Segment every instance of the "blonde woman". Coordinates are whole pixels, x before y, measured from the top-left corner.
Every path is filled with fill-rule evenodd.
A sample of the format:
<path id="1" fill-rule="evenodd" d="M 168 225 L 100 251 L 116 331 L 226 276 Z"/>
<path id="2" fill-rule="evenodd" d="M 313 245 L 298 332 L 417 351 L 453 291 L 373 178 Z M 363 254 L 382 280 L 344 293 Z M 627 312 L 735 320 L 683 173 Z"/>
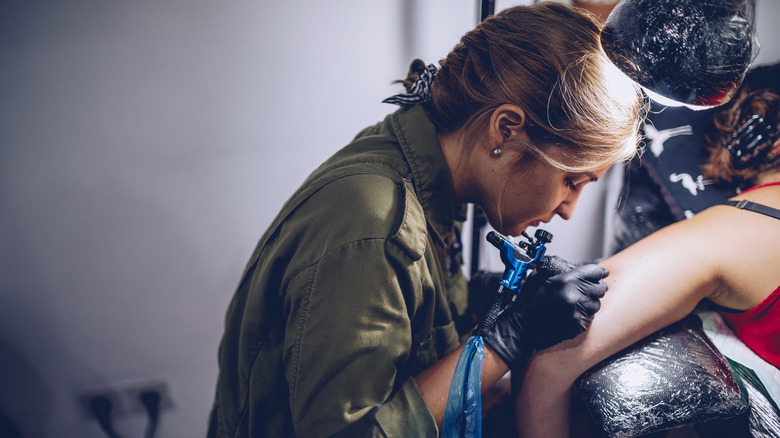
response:
<path id="1" fill-rule="evenodd" d="M 488 19 L 464 36 L 438 68 L 414 61 L 405 84 L 408 92 L 387 100 L 403 107 L 381 122 L 360 132 L 355 140 L 322 164 L 292 197 L 258 243 L 228 309 L 219 355 L 220 371 L 208 437 L 437 436 L 463 333 L 468 330 L 467 283 L 460 270 L 456 239 L 465 203 L 481 205 L 491 225 L 504 234 L 516 235 L 557 215 L 569 219 L 585 186 L 605 173 L 610 166 L 634 155 L 643 108 L 641 96 L 627 78 L 617 75 L 599 46 L 600 26 L 590 15 L 560 4 L 542 4 L 508 9 Z M 512 367 L 518 367 L 535 351 L 583 332 L 605 292 L 604 269 L 589 264 L 557 278 L 523 307 L 505 311 L 487 341 L 481 384 L 486 391 Z M 317 114 L 298 114 L 302 122 Z"/>

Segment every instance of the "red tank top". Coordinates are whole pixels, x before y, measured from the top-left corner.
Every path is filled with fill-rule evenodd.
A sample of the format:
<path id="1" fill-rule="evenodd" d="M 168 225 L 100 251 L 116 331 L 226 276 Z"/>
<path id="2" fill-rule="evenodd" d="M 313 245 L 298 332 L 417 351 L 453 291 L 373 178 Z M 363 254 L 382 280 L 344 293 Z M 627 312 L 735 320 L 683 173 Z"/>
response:
<path id="1" fill-rule="evenodd" d="M 760 188 L 769 186 L 780 185 L 780 181 L 776 181 L 774 182 L 773 182 L 762 184 L 761 185 L 752 187 L 742 192 L 743 194 Z"/>
<path id="2" fill-rule="evenodd" d="M 725 310 L 721 308 L 717 309 L 718 312 L 741 340 L 746 345 L 758 355 L 776 367 L 780 368 L 780 301 L 780 287 L 779 287 L 761 303 L 753 308 L 742 312 Z"/>
<path id="3" fill-rule="evenodd" d="M 780 369 L 780 301 L 780 286 L 772 293 L 765 300 L 755 307 L 746 311 L 730 311 L 726 309 L 717 309 L 718 312 L 742 341 L 746 345 L 761 357 Z M 774 185 L 780 185 L 780 181 L 751 188 L 745 192 L 767 186 Z"/>

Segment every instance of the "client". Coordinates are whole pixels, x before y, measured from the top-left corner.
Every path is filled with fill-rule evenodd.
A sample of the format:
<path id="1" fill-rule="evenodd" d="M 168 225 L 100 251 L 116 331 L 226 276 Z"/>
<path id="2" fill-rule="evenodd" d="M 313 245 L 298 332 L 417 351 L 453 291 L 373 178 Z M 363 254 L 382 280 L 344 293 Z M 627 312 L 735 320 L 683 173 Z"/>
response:
<path id="1" fill-rule="evenodd" d="M 600 311 L 586 334 L 537 354 L 529 364 L 516 403 L 517 433 L 523 437 L 561 437 L 569 435 L 570 392 L 574 382 L 582 373 L 606 358 L 688 315 L 702 301 L 713 306 L 731 326 L 743 342 L 767 362 L 780 369 L 780 271 L 776 267 L 780 254 L 780 169 L 780 141 L 778 135 L 780 120 L 780 64 L 752 69 L 735 98 L 714 114 L 706 142 L 711 155 L 705 167 L 705 176 L 730 181 L 746 189 L 726 204 L 713 206 L 687 220 L 673 224 L 651 235 L 601 263 L 611 274 L 604 280 L 610 285 Z"/>

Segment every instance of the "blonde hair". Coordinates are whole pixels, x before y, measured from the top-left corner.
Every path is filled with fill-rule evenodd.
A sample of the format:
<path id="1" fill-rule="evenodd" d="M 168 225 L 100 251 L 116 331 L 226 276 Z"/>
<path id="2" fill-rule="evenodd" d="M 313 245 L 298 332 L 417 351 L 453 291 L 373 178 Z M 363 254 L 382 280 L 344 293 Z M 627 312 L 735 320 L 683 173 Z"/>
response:
<path id="1" fill-rule="evenodd" d="M 636 85 L 612 65 L 600 47 L 601 25 L 593 16 L 583 11 L 557 3 L 542 3 L 529 6 L 519 6 L 507 9 L 487 19 L 465 35 L 445 59 L 440 61 L 441 68 L 436 75 L 432 88 L 431 100 L 425 106 L 438 132 L 449 133 L 462 128 L 471 139 L 487 123 L 493 110 L 504 104 L 515 104 L 525 111 L 530 143 L 521 145 L 532 156 L 566 172 L 586 172 L 632 158 L 637 152 L 640 128 L 647 105 Z M 550 144 L 565 155 L 565 162 L 551 158 L 544 150 Z M 421 61 L 412 64 L 406 83 L 412 83 L 420 67 Z"/>

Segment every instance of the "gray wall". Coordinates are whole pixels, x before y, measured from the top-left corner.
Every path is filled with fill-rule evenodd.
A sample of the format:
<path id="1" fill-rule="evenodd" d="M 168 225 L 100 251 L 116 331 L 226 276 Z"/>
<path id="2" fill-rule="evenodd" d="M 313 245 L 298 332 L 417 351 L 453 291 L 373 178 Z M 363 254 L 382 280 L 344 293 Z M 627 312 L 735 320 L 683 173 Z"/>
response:
<path id="1" fill-rule="evenodd" d="M 347 142 L 360 129 L 395 109 L 379 101 L 399 89 L 390 82 L 404 75 L 413 56 L 433 62 L 444 56 L 460 35 L 475 23 L 474 0 L 289 1 L 136 0 L 132 1 L 64 0 L 0 2 L 0 317 L 0 408 L 28 436 L 104 436 L 94 421 L 84 418 L 75 395 L 98 387 L 114 390 L 124 413 L 115 424 L 122 436 L 141 436 L 146 422 L 127 402 L 126 392 L 140 385 L 162 382 L 173 405 L 162 413 L 159 437 L 195 437 L 204 433 L 217 370 L 216 355 L 225 309 L 245 262 L 258 239 L 284 201 L 317 164 Z M 581 261 L 599 253 L 601 196 L 599 188 L 590 189 L 573 221 L 555 226 L 554 252 Z M 766 62 L 780 58 L 768 42 L 777 40 L 776 28 L 767 26 L 762 57 Z M 778 16 L 778 1 L 762 0 L 763 22 Z"/>

